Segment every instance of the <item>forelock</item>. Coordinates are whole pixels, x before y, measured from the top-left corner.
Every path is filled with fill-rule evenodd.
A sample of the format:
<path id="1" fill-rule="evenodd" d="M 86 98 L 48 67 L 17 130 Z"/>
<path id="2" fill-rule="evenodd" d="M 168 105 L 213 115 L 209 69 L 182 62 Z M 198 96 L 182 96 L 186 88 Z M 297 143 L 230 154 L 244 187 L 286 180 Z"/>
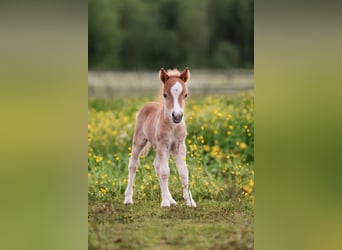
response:
<path id="1" fill-rule="evenodd" d="M 168 69 L 167 72 L 168 76 L 171 77 L 180 77 L 181 73 L 176 69 Z"/>

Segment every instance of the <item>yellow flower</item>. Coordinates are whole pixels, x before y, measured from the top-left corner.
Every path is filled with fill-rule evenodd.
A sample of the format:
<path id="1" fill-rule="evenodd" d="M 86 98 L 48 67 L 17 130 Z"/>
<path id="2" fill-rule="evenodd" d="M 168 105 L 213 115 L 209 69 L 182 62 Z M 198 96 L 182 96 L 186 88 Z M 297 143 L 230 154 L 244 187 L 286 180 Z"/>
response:
<path id="1" fill-rule="evenodd" d="M 249 182 L 249 186 L 254 187 L 254 180 L 252 178 Z"/>
<path id="2" fill-rule="evenodd" d="M 106 194 L 108 190 L 106 189 L 108 188 L 102 187 L 101 186 L 100 191 L 104 194 Z"/>
<path id="3" fill-rule="evenodd" d="M 103 159 L 104 158 L 100 156 L 96 156 L 96 157 L 95 161 L 98 162 L 102 161 Z"/>
<path id="4" fill-rule="evenodd" d="M 240 143 L 240 148 L 242 149 L 246 149 L 247 148 L 247 144 L 243 142 Z"/>
<path id="5" fill-rule="evenodd" d="M 253 191 L 251 187 L 249 185 L 245 185 L 245 187 L 244 185 L 242 189 L 247 193 L 251 193 Z"/>
<path id="6" fill-rule="evenodd" d="M 218 155 L 220 152 L 221 154 L 221 150 L 219 146 L 215 145 L 216 146 L 213 146 L 211 151 L 210 154 L 213 158 L 214 157 Z"/>

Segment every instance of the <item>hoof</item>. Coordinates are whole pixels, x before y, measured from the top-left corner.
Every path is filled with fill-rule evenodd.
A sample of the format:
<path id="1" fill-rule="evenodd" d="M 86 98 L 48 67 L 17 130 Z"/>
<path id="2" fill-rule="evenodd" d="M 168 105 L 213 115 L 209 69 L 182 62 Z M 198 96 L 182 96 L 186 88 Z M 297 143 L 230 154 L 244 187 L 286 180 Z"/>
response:
<path id="1" fill-rule="evenodd" d="M 125 199 L 123 203 L 126 205 L 134 204 L 133 203 L 133 202 L 132 198 L 128 197 L 125 197 Z"/>
<path id="2" fill-rule="evenodd" d="M 169 198 L 170 205 L 176 205 L 177 203 L 172 197 L 170 200 Z"/>
<path id="3" fill-rule="evenodd" d="M 161 207 L 164 208 L 169 208 L 170 206 L 170 201 L 168 200 L 163 200 L 161 203 Z"/>
<path id="4" fill-rule="evenodd" d="M 196 208 L 197 206 L 195 201 L 193 200 L 189 200 L 191 201 L 186 201 L 186 205 L 189 207 Z"/>

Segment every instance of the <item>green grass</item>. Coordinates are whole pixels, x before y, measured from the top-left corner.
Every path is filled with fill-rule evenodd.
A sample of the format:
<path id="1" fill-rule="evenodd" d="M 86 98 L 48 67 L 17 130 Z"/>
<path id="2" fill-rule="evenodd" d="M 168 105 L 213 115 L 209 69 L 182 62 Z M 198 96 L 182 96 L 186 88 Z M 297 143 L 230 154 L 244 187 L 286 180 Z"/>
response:
<path id="1" fill-rule="evenodd" d="M 89 212 L 89 249 L 180 249 L 253 249 L 254 176 L 254 102 L 252 93 L 230 96 L 211 96 L 203 98 L 191 99 L 187 102 L 185 117 L 188 131 L 187 142 L 187 163 L 190 174 L 189 178 L 192 194 L 198 206 L 197 210 L 188 208 L 183 201 L 181 183 L 173 159 L 170 159 L 170 168 L 169 189 L 178 204 L 170 209 L 160 209 L 160 189 L 153 165 L 154 152 L 140 159 L 140 166 L 136 176 L 133 195 L 134 205 L 126 206 L 122 204 L 127 181 L 127 168 L 135 122 L 135 115 L 139 108 L 150 99 L 146 98 L 118 98 L 111 100 L 96 99 L 89 100 L 88 123 L 88 190 Z"/>
<path id="2" fill-rule="evenodd" d="M 186 205 L 182 203 L 167 209 L 161 209 L 158 202 L 154 201 L 140 201 L 133 205 L 123 205 L 121 199 L 103 203 L 89 203 L 89 249 L 253 249 L 253 210 L 245 207 L 235 207 L 235 204 L 228 201 L 224 202 L 208 201 L 202 201 L 196 209 L 189 209 Z"/>

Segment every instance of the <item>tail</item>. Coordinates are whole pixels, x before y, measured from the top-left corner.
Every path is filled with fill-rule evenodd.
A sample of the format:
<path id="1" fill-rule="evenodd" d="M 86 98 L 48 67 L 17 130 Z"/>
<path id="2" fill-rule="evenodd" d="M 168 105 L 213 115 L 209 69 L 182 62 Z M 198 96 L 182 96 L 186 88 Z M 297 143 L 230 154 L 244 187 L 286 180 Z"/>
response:
<path id="1" fill-rule="evenodd" d="M 150 142 L 148 140 L 146 144 L 147 145 L 145 145 L 140 154 L 141 155 L 145 157 L 148 155 L 151 149 L 151 145 L 152 146 Z"/>

